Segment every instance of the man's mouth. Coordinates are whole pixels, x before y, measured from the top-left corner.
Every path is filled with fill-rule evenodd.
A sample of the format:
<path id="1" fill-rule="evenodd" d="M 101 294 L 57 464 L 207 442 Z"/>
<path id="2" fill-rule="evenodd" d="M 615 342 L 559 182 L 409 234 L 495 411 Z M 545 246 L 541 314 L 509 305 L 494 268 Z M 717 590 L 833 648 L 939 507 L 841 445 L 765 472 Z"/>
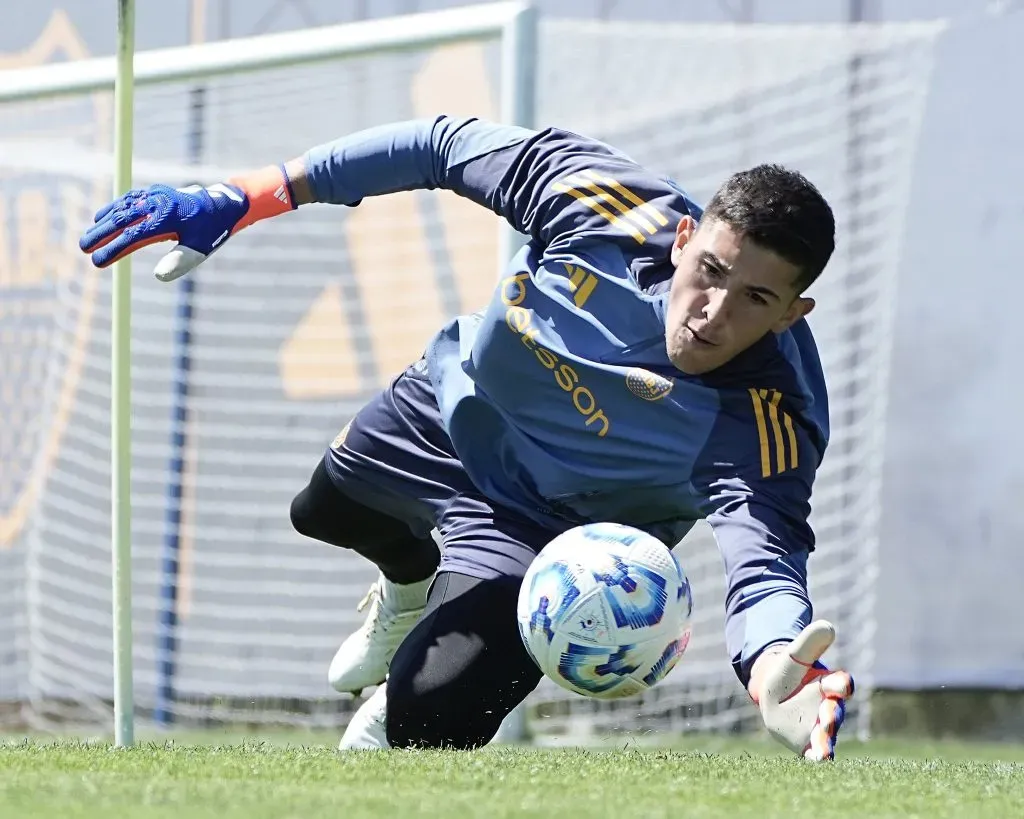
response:
<path id="1" fill-rule="evenodd" d="M 702 345 L 710 347 L 717 346 L 714 342 L 710 341 L 688 325 L 685 325 L 685 328 L 696 342 Z"/>

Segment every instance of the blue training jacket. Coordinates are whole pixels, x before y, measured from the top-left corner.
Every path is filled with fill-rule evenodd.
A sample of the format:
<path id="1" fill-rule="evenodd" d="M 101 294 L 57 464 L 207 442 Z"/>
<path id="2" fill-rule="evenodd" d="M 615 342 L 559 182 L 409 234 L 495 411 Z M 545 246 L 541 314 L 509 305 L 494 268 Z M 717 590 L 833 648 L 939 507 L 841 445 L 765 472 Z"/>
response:
<path id="1" fill-rule="evenodd" d="M 781 335 L 770 334 L 726 365 L 700 377 L 679 372 L 667 357 L 664 334 L 671 266 L 669 256 L 678 220 L 688 214 L 699 220 L 702 210 L 675 183 L 647 170 L 607 144 L 556 128 L 537 131 L 473 119 L 445 117 L 375 127 L 309 150 L 304 161 L 317 200 L 356 207 L 364 197 L 415 189 L 448 189 L 498 213 L 531 239 L 509 264 L 489 304 L 480 312 L 455 318 L 431 340 L 426 356 L 445 426 L 468 475 L 486 496 L 543 524 L 608 520 L 638 526 L 674 546 L 698 519 L 709 521 L 724 559 L 728 585 L 726 638 L 737 674 L 746 682 L 751 662 L 765 646 L 794 637 L 812 616 L 806 586 L 806 562 L 815 540 L 807 521 L 812 483 L 828 439 L 827 395 L 815 342 L 804 320 Z"/>

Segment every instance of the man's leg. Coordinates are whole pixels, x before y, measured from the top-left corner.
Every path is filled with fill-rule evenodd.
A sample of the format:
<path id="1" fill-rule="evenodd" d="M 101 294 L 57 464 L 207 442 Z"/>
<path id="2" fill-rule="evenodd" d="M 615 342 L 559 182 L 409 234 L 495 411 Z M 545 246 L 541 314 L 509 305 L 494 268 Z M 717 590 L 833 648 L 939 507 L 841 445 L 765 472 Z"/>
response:
<path id="1" fill-rule="evenodd" d="M 446 552 L 430 592 L 426 612 L 396 652 L 387 681 L 355 714 L 341 742 L 340 748 L 427 747 L 474 748 L 487 743 L 494 737 L 505 717 L 535 688 L 542 675 L 523 646 L 516 619 L 519 589 L 528 566 L 555 534 L 478 496 L 462 495 L 452 500 L 439 524 Z"/>
<path id="2" fill-rule="evenodd" d="M 350 549 L 371 561 L 379 568 L 386 579 L 397 585 L 413 584 L 432 578 L 440 560 L 439 549 L 431 536 L 417 537 L 404 522 L 349 499 L 329 476 L 325 462 L 321 461 L 314 471 L 307 486 L 293 499 L 290 512 L 293 526 L 300 534 L 336 546 Z"/>
<path id="3" fill-rule="evenodd" d="M 328 670 L 328 682 L 338 692 L 358 693 L 364 688 L 380 684 L 385 678 L 393 655 L 401 641 L 423 613 L 428 589 L 440 559 L 438 547 L 431 537 L 417 537 L 404 522 L 352 500 L 339 490 L 322 460 L 316 468 L 308 484 L 294 499 L 291 506 L 291 518 L 294 528 L 301 534 L 332 545 L 350 549 L 371 561 L 380 569 L 380 575 L 359 605 L 359 610 L 369 609 L 363 625 L 343 642 L 333 657 Z"/>
<path id="4" fill-rule="evenodd" d="M 494 737 L 505 717 L 538 685 L 542 675 L 523 646 L 515 620 L 520 578 L 514 576 L 483 580 L 452 572 L 440 572 L 431 590 L 426 613 L 398 649 L 393 661 L 386 688 L 386 738 L 392 748 L 418 747 L 468 749 L 485 745 Z"/>
<path id="5" fill-rule="evenodd" d="M 358 610 L 369 609 L 363 625 L 343 642 L 334 655 L 328 670 L 328 682 L 337 691 L 358 694 L 362 689 L 383 683 L 396 648 L 423 613 L 428 589 L 440 559 L 440 553 L 432 537 L 417 537 L 404 522 L 351 500 L 339 490 L 322 460 L 316 468 L 308 484 L 294 499 L 291 506 L 291 522 L 298 533 L 332 545 L 350 549 L 371 561 L 380 569 L 380 576 L 360 603 Z"/>
<path id="6" fill-rule="evenodd" d="M 338 747 L 343 750 L 365 750 L 391 748 L 436 748 L 473 749 L 492 741 L 505 717 L 537 686 L 542 674 L 524 649 L 516 624 L 516 605 L 520 581 L 515 576 L 484 580 L 453 572 L 440 571 L 431 589 L 426 612 L 396 652 L 388 679 L 355 713 Z"/>
<path id="7" fill-rule="evenodd" d="M 382 572 L 359 607 L 370 607 L 365 623 L 340 646 L 327 673 L 331 684 L 338 691 L 354 693 L 383 681 L 396 648 L 423 612 L 427 590 L 441 557 L 430 531 L 453 497 L 470 486 L 467 475 L 452 451 L 423 362 L 418 362 L 396 378 L 361 409 L 333 442 L 306 487 L 293 501 L 291 512 L 294 527 L 302 534 L 340 547 L 349 548 L 375 563 Z"/>

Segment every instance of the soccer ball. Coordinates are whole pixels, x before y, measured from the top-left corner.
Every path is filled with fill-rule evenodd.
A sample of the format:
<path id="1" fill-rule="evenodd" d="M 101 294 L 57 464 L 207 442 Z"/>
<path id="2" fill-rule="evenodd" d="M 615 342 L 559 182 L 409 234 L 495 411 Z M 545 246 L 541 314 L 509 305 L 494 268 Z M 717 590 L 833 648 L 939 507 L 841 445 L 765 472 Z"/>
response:
<path id="1" fill-rule="evenodd" d="M 564 689 L 589 697 L 607 699 L 631 696 L 657 685 L 677 663 L 688 645 L 691 632 L 692 595 L 688 579 L 672 552 L 656 538 L 630 526 L 599 522 L 571 529 L 554 538 L 530 565 L 520 589 L 517 614 L 519 630 L 526 649 L 543 673 Z"/>

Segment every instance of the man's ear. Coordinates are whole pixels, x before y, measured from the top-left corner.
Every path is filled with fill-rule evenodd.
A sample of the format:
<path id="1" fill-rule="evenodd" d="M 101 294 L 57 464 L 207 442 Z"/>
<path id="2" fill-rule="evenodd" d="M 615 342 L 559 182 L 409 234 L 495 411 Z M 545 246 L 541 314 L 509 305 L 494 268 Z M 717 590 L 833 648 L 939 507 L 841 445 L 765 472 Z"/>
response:
<path id="1" fill-rule="evenodd" d="M 802 318 L 808 315 L 814 308 L 816 304 L 814 298 L 804 297 L 797 297 L 789 307 L 786 312 L 772 328 L 773 333 L 782 333 Z"/>
<path id="2" fill-rule="evenodd" d="M 674 239 L 671 251 L 671 260 L 674 265 L 678 265 L 682 250 L 692 237 L 697 228 L 697 223 L 691 216 L 687 215 L 682 217 L 677 225 Z"/>

